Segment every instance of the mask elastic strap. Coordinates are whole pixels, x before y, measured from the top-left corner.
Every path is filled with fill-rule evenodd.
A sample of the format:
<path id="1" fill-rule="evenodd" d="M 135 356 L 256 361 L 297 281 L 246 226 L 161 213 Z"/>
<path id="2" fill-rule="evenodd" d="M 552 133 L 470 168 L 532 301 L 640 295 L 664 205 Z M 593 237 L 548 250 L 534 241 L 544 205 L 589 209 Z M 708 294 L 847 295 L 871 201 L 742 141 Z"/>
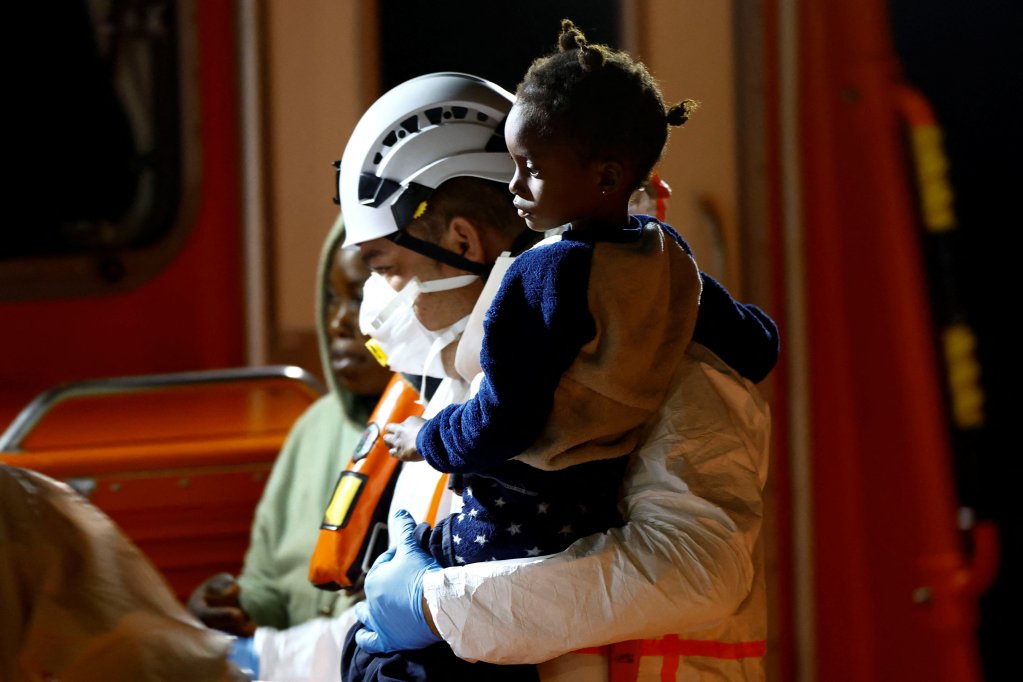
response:
<path id="1" fill-rule="evenodd" d="M 418 293 L 433 293 L 447 291 L 465 287 L 481 278 L 477 275 L 463 275 L 435 280 L 425 281 L 414 280 L 418 289 Z"/>

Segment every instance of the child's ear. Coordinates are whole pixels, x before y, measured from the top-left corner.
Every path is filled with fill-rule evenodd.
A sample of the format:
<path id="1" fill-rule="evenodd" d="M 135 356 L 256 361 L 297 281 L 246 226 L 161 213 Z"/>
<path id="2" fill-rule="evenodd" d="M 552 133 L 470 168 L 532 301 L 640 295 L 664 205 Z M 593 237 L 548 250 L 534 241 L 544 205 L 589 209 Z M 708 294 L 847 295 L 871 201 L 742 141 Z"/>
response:
<path id="1" fill-rule="evenodd" d="M 481 263 L 486 263 L 480 229 L 475 223 L 465 217 L 456 215 L 449 221 L 442 245 L 469 260 Z"/>
<path id="2" fill-rule="evenodd" d="M 625 171 L 624 167 L 620 162 L 613 160 L 599 161 L 599 187 L 602 195 L 613 194 L 623 189 L 625 178 Z"/>

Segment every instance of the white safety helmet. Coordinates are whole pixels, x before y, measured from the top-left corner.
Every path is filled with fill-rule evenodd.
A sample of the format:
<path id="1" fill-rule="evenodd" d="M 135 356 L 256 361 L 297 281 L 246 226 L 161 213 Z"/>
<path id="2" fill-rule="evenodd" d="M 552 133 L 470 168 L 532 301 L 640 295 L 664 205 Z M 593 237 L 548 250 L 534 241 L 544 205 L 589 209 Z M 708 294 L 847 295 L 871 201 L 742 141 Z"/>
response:
<path id="1" fill-rule="evenodd" d="M 387 92 L 368 109 L 356 126 L 344 151 L 338 175 L 338 195 L 346 228 L 345 247 L 382 237 L 404 237 L 401 232 L 423 209 L 430 194 L 445 181 L 455 177 L 470 176 L 508 183 L 513 176 L 514 166 L 504 142 L 502 124 L 514 101 L 512 93 L 484 79 L 462 73 L 434 73 L 412 79 Z M 403 245 L 420 250 L 413 245 L 399 241 Z"/>

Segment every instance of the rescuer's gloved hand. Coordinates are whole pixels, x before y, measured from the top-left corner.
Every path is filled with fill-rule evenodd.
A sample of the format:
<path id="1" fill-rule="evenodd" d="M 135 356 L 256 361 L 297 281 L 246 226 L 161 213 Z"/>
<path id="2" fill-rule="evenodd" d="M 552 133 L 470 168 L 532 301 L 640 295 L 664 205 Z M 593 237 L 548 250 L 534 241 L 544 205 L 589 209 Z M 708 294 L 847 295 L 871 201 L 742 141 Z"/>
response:
<path id="1" fill-rule="evenodd" d="M 228 660 L 236 665 L 246 679 L 254 680 L 259 678 L 260 661 L 259 656 L 256 652 L 254 646 L 254 641 L 252 637 L 240 637 L 233 640 L 228 656 Z"/>
<path id="2" fill-rule="evenodd" d="M 416 523 L 408 511 L 400 510 L 394 514 L 401 526 L 400 536 L 396 546 L 379 557 L 367 575 L 365 585 L 366 600 L 355 605 L 355 614 L 365 627 L 355 635 L 356 642 L 369 653 L 382 653 L 401 650 L 419 649 L 440 641 L 440 637 L 432 630 L 423 613 L 423 576 L 428 571 L 442 568 L 435 559 L 417 544 L 414 535 Z"/>

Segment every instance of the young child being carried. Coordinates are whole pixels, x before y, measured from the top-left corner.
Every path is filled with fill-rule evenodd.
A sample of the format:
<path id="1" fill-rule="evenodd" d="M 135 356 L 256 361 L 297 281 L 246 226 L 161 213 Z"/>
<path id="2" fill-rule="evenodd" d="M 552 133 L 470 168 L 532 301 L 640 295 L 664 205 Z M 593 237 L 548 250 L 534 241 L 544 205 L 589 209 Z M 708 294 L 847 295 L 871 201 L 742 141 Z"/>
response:
<path id="1" fill-rule="evenodd" d="M 687 101 L 666 110 L 659 89 L 645 67 L 627 54 L 589 43 L 569 20 L 564 21 L 558 53 L 536 60 L 520 85 L 505 125 L 505 140 L 517 168 L 510 185 L 520 217 L 536 232 L 567 225 L 567 231 L 523 253 L 510 267 L 487 314 L 480 364 L 485 375 L 475 398 L 446 408 L 428 421 L 410 419 L 384 436 L 394 455 L 403 460 L 424 458 L 435 470 L 463 475 L 462 512 L 439 521 L 428 539 L 431 552 L 443 566 L 494 559 L 520 558 L 558 552 L 579 538 L 622 524 L 616 505 L 628 455 L 635 449 L 641 427 L 662 403 L 694 330 L 700 293 L 699 271 L 672 229 L 654 220 L 628 216 L 628 200 L 661 156 L 669 126 L 685 123 L 692 105 Z"/>
<path id="2" fill-rule="evenodd" d="M 462 512 L 440 520 L 432 530 L 421 524 L 418 538 L 442 566 L 556 553 L 576 540 L 623 524 L 616 504 L 629 455 L 637 447 L 643 426 L 664 402 L 694 331 L 701 293 L 700 273 L 675 230 L 647 216 L 629 216 L 628 205 L 632 192 L 646 180 L 665 147 L 669 127 L 684 124 L 695 104 L 689 101 L 666 108 L 658 87 L 644 65 L 625 53 L 589 43 L 572 22 L 564 20 L 557 53 L 536 60 L 526 74 L 504 126 L 505 139 L 516 168 L 510 187 L 518 213 L 532 230 L 543 231 L 567 225 L 566 231 L 521 254 L 510 266 L 487 314 L 480 362 L 484 375 L 477 394 L 465 403 L 448 406 L 427 422 L 417 417 L 390 428 L 385 437 L 393 455 L 405 461 L 424 458 L 435 470 L 462 475 Z"/>

